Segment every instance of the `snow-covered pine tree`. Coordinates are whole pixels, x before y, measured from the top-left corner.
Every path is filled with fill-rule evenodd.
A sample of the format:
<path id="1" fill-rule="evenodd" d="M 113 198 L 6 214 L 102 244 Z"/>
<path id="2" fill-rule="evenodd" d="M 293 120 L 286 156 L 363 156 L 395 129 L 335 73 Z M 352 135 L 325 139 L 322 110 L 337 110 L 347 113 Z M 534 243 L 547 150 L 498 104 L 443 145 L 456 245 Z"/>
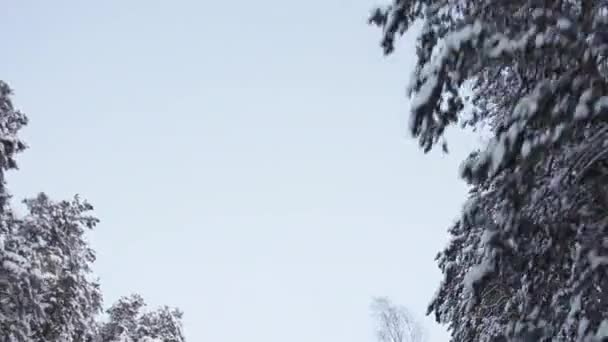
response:
<path id="1" fill-rule="evenodd" d="M 130 296 L 121 298 L 106 311 L 108 315 L 108 321 L 103 323 L 101 329 L 100 328 L 102 342 L 111 342 L 120 341 L 126 339 L 133 342 L 137 341 L 138 338 L 137 333 L 142 309 L 145 307 L 145 303 L 143 299 L 140 295 L 134 294 Z"/>
<path id="2" fill-rule="evenodd" d="M 16 169 L 15 154 L 24 150 L 26 146 L 18 137 L 19 130 L 28 123 L 25 115 L 14 108 L 11 99 L 12 91 L 6 83 L 0 81 L 0 332 L 0 341 L 25 341 L 30 337 L 31 327 L 40 323 L 44 314 L 40 295 L 42 288 L 42 272 L 30 247 L 18 233 L 19 226 L 9 205 L 10 196 L 6 188 L 5 172 L 12 169 Z"/>
<path id="3" fill-rule="evenodd" d="M 29 341 L 33 327 L 43 324 L 45 318 L 42 294 L 44 290 L 44 275 L 40 264 L 31 247 L 26 243 L 24 238 L 15 232 L 20 228 L 15 222 L 12 212 L 6 208 L 0 215 L 0 332 L 1 330 L 0 341 L 4 342 L 23 341 Z"/>
<path id="4" fill-rule="evenodd" d="M 466 125 L 489 124 L 493 138 L 479 151 L 474 151 L 462 165 L 461 175 L 473 188 L 461 218 L 450 230 L 452 241 L 438 258 L 445 277 L 430 307 L 438 321 L 449 325 L 453 341 L 500 341 L 522 339 L 529 341 L 590 341 L 608 339 L 608 188 L 608 82 L 607 78 L 608 32 L 608 2 L 604 0 L 520 0 L 508 1 L 486 0 L 393 0 L 389 6 L 374 11 L 370 20 L 384 29 L 382 44 L 385 53 L 391 53 L 399 36 L 420 19 L 423 23 L 417 46 L 418 61 L 410 89 L 412 95 L 410 129 L 426 153 L 443 138 L 446 127 L 458 122 Z M 478 108 L 473 118 L 465 118 L 460 90 L 466 81 L 474 82 L 474 102 Z"/>
<path id="5" fill-rule="evenodd" d="M 44 307 L 45 319 L 43 323 L 36 326 L 31 335 L 32 341 L 58 341 L 85 342 L 94 336 L 95 319 L 101 311 L 101 295 L 98 283 L 93 280 L 91 266 L 95 259 L 95 255 L 85 238 L 86 231 L 94 228 L 99 220 L 88 214 L 94 207 L 76 197 L 71 201 L 52 202 L 45 194 L 40 194 L 36 197 L 24 201 L 30 213 L 21 220 L 19 233 L 32 250 L 44 273 L 42 300 Z"/>
<path id="6" fill-rule="evenodd" d="M 144 303 L 140 296 L 125 298 L 110 309 L 110 323 L 98 322 L 102 299 L 98 283 L 92 279 L 91 267 L 96 257 L 86 239 L 86 231 L 94 228 L 98 220 L 90 214 L 92 206 L 76 197 L 70 201 L 53 202 L 44 194 L 24 201 L 28 210 L 24 217 L 15 214 L 11 209 L 5 182 L 5 171 L 16 169 L 15 154 L 25 149 L 26 145 L 18 138 L 17 133 L 27 122 L 26 116 L 14 108 L 11 101 L 11 91 L 7 84 L 0 80 L 0 342 L 113 342 L 117 341 L 134 342 L 185 342 L 181 328 L 181 311 L 165 307 L 148 313 L 139 312 Z M 113 328 L 118 321 L 125 329 Z"/>
<path id="7" fill-rule="evenodd" d="M 140 323 L 140 327 L 138 333 L 141 342 L 145 342 L 145 338 L 154 339 L 164 342 L 185 342 L 181 320 L 184 314 L 179 309 L 163 306 L 155 310 L 145 313 L 141 316 Z"/>
<path id="8" fill-rule="evenodd" d="M 183 334 L 181 319 L 183 315 L 181 311 L 165 306 L 152 311 L 144 311 L 146 305 L 143 299 L 140 295 L 135 294 L 130 296 L 121 298 L 114 304 L 107 311 L 109 317 L 108 321 L 102 324 L 99 342 L 184 342 L 185 338 Z"/>

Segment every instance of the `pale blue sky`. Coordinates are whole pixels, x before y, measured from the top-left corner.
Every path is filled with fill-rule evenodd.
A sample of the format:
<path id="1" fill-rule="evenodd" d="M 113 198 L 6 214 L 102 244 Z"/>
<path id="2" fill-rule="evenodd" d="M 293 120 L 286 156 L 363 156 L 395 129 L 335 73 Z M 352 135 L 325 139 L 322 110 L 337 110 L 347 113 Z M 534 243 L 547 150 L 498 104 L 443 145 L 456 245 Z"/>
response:
<path id="1" fill-rule="evenodd" d="M 464 184 L 456 178 L 458 162 L 474 141 L 461 136 L 451 139 L 453 154 L 443 158 L 439 153 L 424 156 L 404 131 L 408 104 L 404 91 L 414 59 L 413 37 L 404 38 L 397 56 L 384 58 L 378 45 L 380 32 L 366 25 L 366 17 L 374 2 L 366 0 L 258 1 L 57 1 L 11 1 L 4 4 L 0 30 L 4 32 L 0 76 L 16 90 L 15 104 L 29 115 L 31 122 L 23 134 L 31 148 L 19 158 L 21 171 L 10 176 L 11 188 L 18 198 L 44 191 L 56 198 L 67 198 L 78 192 L 93 203 L 102 222 L 90 239 L 99 254 L 96 266 L 108 304 L 119 296 L 139 291 L 151 305 L 169 304 L 185 310 L 185 329 L 190 342 L 373 342 L 368 306 L 371 296 L 388 295 L 422 317 L 440 277 L 432 257 L 446 242 L 446 228 L 457 214 L 465 194 Z M 445 341 L 445 332 L 426 318 L 432 342 Z"/>

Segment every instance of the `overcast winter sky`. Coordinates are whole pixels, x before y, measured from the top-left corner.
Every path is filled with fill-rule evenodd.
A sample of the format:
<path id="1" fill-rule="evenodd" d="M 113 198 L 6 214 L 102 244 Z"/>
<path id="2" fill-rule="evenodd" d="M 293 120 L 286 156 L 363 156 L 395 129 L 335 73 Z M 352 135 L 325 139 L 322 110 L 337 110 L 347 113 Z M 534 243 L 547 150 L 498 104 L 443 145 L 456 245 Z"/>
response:
<path id="1" fill-rule="evenodd" d="M 412 36 L 403 39 L 398 56 L 384 58 L 378 45 L 381 33 L 366 25 L 366 17 L 374 2 L 367 0 L 152 1 L 148 0 L 56 1 L 7 1 L 2 12 L 3 51 L 0 55 L 0 76 L 16 90 L 15 104 L 29 115 L 31 123 L 23 134 L 31 148 L 19 158 L 21 171 L 10 176 L 12 191 L 20 198 L 43 190 L 57 199 L 79 193 L 92 202 L 102 223 L 90 239 L 99 253 L 96 268 L 108 304 L 120 296 L 139 291 L 152 305 L 169 304 L 184 309 L 186 334 L 190 342 L 373 342 L 368 306 L 372 295 L 388 295 L 422 317 L 440 277 L 432 257 L 446 242 L 445 230 L 457 214 L 466 190 L 455 174 L 458 162 L 474 141 L 460 136 L 450 140 L 453 153 L 446 158 L 437 153 L 424 156 L 405 132 L 407 105 L 404 91 L 414 60 Z M 444 330 L 426 319 L 432 342 L 446 341 Z"/>

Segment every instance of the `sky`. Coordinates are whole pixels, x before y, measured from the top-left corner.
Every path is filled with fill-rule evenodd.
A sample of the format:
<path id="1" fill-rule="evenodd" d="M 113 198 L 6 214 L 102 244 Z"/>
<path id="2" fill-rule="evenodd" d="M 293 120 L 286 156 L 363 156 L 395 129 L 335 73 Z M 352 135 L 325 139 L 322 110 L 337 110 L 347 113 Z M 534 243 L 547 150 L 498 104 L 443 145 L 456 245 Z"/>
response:
<path id="1" fill-rule="evenodd" d="M 20 170 L 9 175 L 9 187 L 17 199 L 44 191 L 57 200 L 80 194 L 91 202 L 102 223 L 89 235 L 98 257 L 94 268 L 101 281 L 106 304 L 133 292 L 141 293 L 151 307 L 165 304 L 182 308 L 187 341 L 258 342 L 374 342 L 369 306 L 372 296 L 387 296 L 409 308 L 425 325 L 430 342 L 447 341 L 446 331 L 424 313 L 441 277 L 433 258 L 448 240 L 446 229 L 458 215 L 467 190 L 456 174 L 459 162 L 475 143 L 474 137 L 456 132 L 450 135 L 451 154 L 423 154 L 406 130 L 408 100 L 404 92 L 415 61 L 414 33 L 404 36 L 394 56 L 384 57 L 379 46 L 380 32 L 366 24 L 367 14 L 376 3 L 368 0 L 252 1 L 157 1 L 149 0 L 57 1 L 10 1 L 4 4 L 0 22 L 4 49 L 0 57 L 0 77 L 15 89 L 14 104 L 28 115 L 31 122 L 21 135 L 31 147 L 18 158 Z"/>

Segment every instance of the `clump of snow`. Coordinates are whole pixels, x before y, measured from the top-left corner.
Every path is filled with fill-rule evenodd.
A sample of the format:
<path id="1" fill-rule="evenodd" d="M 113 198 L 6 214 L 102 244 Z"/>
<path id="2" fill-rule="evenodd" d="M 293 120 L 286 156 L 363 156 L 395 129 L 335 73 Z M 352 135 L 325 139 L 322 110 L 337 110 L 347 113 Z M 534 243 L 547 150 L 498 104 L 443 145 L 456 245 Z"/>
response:
<path id="1" fill-rule="evenodd" d="M 21 264 L 25 264 L 27 263 L 27 259 L 16 253 L 7 251 L 5 254 L 6 258 L 7 258 L 14 261 L 15 262 Z"/>
<path id="2" fill-rule="evenodd" d="M 470 292 L 473 290 L 474 285 L 482 279 L 488 274 L 494 270 L 494 266 L 491 261 L 486 259 L 479 264 L 474 266 L 468 271 L 464 277 L 463 282 L 466 290 Z"/>
<path id="3" fill-rule="evenodd" d="M 536 19 L 544 15 L 545 12 L 544 9 L 540 8 L 536 7 L 538 8 L 534 8 L 532 12 L 532 18 L 535 19 Z"/>
<path id="4" fill-rule="evenodd" d="M 545 37 L 544 33 L 538 33 L 535 38 L 535 44 L 536 48 L 539 48 L 543 46 L 545 41 Z"/>
<path id="5" fill-rule="evenodd" d="M 575 111 L 574 118 L 578 120 L 583 119 L 585 119 L 589 114 L 589 110 L 586 104 L 582 103 L 579 103 L 576 108 Z"/>
<path id="6" fill-rule="evenodd" d="M 603 320 L 600 324 L 596 332 L 595 337 L 598 338 L 607 338 L 608 336 L 608 320 Z"/>
<path id="7" fill-rule="evenodd" d="M 578 336 L 584 336 L 585 332 L 587 329 L 589 325 L 589 321 L 587 318 L 583 318 L 579 321 L 578 332 Z"/>
<path id="8" fill-rule="evenodd" d="M 416 110 L 428 101 L 433 91 L 436 87 L 438 82 L 438 78 L 436 74 L 432 74 L 427 77 L 425 81 L 419 89 L 415 96 L 411 102 L 411 106 L 412 112 Z"/>
<path id="9" fill-rule="evenodd" d="M 437 55 L 433 58 L 431 62 L 424 66 L 420 73 L 419 77 L 423 80 L 422 83 L 411 102 L 411 111 L 415 112 L 423 105 L 429 101 L 431 96 L 438 85 L 439 71 L 448 59 L 450 54 L 461 49 L 464 43 L 473 39 L 481 33 L 482 27 L 481 22 L 477 21 L 473 24 L 467 25 L 459 30 L 451 33 L 446 36 L 442 45 L 437 52 Z M 410 128 L 412 128 L 416 118 L 412 115 L 410 122 Z"/>
<path id="10" fill-rule="evenodd" d="M 574 118 L 578 120 L 587 118 L 589 116 L 590 112 L 588 107 L 588 103 L 591 99 L 592 95 L 592 93 L 591 89 L 586 89 L 583 93 L 580 98 L 575 110 Z"/>
<path id="11" fill-rule="evenodd" d="M 570 310 L 568 314 L 568 323 L 571 324 L 574 322 L 574 319 L 577 313 L 580 311 L 581 307 L 581 294 L 577 294 L 570 302 Z"/>
<path id="12" fill-rule="evenodd" d="M 25 272 L 25 270 L 18 264 L 12 261 L 8 260 L 4 260 L 2 264 L 3 268 L 4 268 L 11 272 L 15 274 L 20 274 Z"/>
<path id="13" fill-rule="evenodd" d="M 476 22 L 471 25 L 467 25 L 461 29 L 450 34 L 446 37 L 445 42 L 446 46 L 450 48 L 455 50 L 459 49 L 464 42 L 471 39 L 475 36 L 479 35 L 481 33 L 482 27 L 481 23 L 478 19 Z"/>
<path id="14" fill-rule="evenodd" d="M 531 150 L 531 144 L 529 140 L 525 140 L 522 146 L 522 155 L 523 157 L 527 157 L 530 154 Z"/>
<path id="15" fill-rule="evenodd" d="M 596 102 L 594 106 L 594 110 L 595 114 L 598 114 L 604 110 L 607 110 L 608 108 L 608 96 L 601 96 Z"/>
<path id="16" fill-rule="evenodd" d="M 474 197 L 469 197 L 465 202 L 462 207 L 462 212 L 464 216 L 468 215 L 476 208 L 477 204 L 476 198 Z"/>
<path id="17" fill-rule="evenodd" d="M 551 178 L 549 185 L 549 188 L 553 191 L 558 191 L 559 188 L 562 180 L 564 177 L 565 172 L 561 172 L 561 173 Z"/>
<path id="18" fill-rule="evenodd" d="M 493 39 L 497 41 L 497 44 L 493 48 L 488 51 L 488 55 L 494 58 L 498 57 L 504 53 L 511 53 L 515 51 L 523 49 L 527 43 L 532 37 L 536 37 L 536 30 L 532 27 L 524 34 L 518 39 L 511 39 L 503 34 L 502 33 L 498 33 L 494 35 Z"/>
<path id="19" fill-rule="evenodd" d="M 537 306 L 535 306 L 533 310 L 528 314 L 528 318 L 533 320 L 537 319 L 540 313 L 540 308 L 537 304 Z"/>
<path id="20" fill-rule="evenodd" d="M 483 233 L 481 239 L 481 243 L 486 246 L 497 233 L 496 231 L 485 229 Z"/>
<path id="21" fill-rule="evenodd" d="M 506 153 L 506 142 L 504 138 L 499 141 L 493 145 L 493 148 L 490 153 L 491 153 L 491 162 L 492 160 L 491 168 L 491 172 L 493 172 L 497 170 L 502 162 Z"/>
<path id="22" fill-rule="evenodd" d="M 561 123 L 555 129 L 553 134 L 552 141 L 555 142 L 561 137 L 565 129 L 565 124 Z"/>
<path id="23" fill-rule="evenodd" d="M 565 18 L 559 18 L 557 22 L 557 27 L 562 30 L 566 30 L 570 28 L 572 25 L 571 21 Z"/>
<path id="24" fill-rule="evenodd" d="M 608 265 L 608 257 L 606 256 L 599 256 L 594 249 L 588 253 L 588 259 L 590 263 L 592 269 L 596 269 L 598 267 L 602 265 Z"/>

